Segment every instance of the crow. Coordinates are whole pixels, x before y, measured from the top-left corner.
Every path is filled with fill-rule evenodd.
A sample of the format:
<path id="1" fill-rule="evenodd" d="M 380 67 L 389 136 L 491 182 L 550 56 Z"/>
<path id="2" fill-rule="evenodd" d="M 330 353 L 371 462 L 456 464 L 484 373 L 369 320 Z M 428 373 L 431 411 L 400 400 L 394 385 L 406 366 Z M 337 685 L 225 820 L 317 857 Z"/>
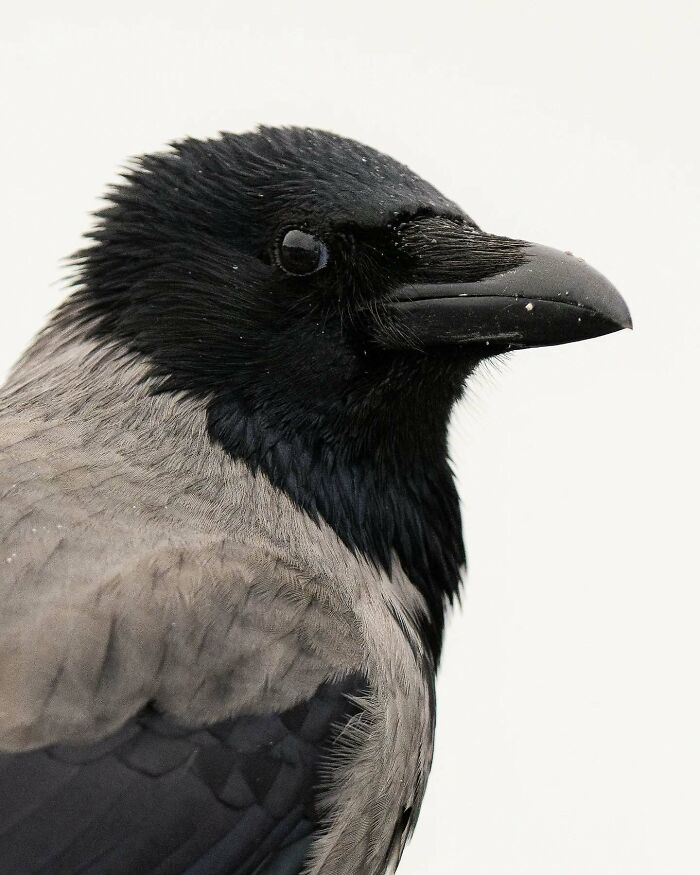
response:
<path id="1" fill-rule="evenodd" d="M 432 759 L 436 679 L 447 609 L 458 596 L 465 559 L 458 499 L 447 451 L 448 418 L 470 375 L 482 360 L 511 350 L 586 339 L 632 326 L 626 304 L 608 281 L 574 255 L 485 232 L 461 209 L 405 166 L 360 143 L 311 128 L 264 128 L 205 140 L 187 139 L 128 164 L 76 257 L 70 294 L 18 362 L 0 393 L 0 873 L 189 873 L 193 875 L 375 875 L 394 870 L 416 823 Z"/>

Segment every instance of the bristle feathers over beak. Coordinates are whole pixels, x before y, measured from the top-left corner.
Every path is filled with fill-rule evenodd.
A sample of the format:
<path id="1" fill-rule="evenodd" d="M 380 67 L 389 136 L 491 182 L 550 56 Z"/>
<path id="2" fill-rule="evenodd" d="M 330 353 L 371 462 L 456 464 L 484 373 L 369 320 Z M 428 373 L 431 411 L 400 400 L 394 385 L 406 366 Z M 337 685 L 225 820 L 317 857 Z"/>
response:
<path id="1" fill-rule="evenodd" d="M 418 220 L 404 236 L 404 246 L 416 261 L 412 281 L 393 289 L 388 308 L 393 318 L 393 331 L 384 341 L 395 349 L 396 337 L 410 338 L 412 343 L 425 347 L 450 345 L 493 346 L 493 351 L 561 344 L 595 337 L 633 326 L 631 316 L 625 302 L 612 284 L 600 273 L 570 253 L 522 241 L 486 234 L 475 228 L 444 220 Z"/>

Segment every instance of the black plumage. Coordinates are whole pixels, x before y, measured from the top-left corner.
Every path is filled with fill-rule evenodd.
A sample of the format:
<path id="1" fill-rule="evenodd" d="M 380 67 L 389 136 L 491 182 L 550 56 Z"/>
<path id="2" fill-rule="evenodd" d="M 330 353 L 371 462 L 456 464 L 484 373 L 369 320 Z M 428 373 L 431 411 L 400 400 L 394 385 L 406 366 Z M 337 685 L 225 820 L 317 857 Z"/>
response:
<path id="1" fill-rule="evenodd" d="M 22 754 L 0 754 L 0 872 L 10 875 L 71 875 L 75 873 L 155 873 L 169 875 L 186 871 L 192 875 L 292 875 L 298 871 L 315 830 L 322 826 L 313 793 L 322 779 L 324 760 L 333 748 L 334 738 L 356 711 L 350 697 L 362 691 L 360 678 L 348 678 L 341 683 L 323 685 L 314 697 L 283 713 L 239 718 L 197 729 L 179 725 L 150 708 L 101 742 L 79 746 L 54 746 Z"/>

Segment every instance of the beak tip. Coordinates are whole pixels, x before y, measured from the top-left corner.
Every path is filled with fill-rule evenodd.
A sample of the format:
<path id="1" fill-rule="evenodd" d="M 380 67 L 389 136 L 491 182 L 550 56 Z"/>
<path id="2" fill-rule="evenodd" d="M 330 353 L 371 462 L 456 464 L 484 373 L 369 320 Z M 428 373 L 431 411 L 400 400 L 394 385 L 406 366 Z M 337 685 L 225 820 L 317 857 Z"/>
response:
<path id="1" fill-rule="evenodd" d="M 614 320 L 618 331 L 625 329 L 633 330 L 633 322 L 631 314 L 627 306 L 622 297 L 618 295 L 619 308 Z"/>

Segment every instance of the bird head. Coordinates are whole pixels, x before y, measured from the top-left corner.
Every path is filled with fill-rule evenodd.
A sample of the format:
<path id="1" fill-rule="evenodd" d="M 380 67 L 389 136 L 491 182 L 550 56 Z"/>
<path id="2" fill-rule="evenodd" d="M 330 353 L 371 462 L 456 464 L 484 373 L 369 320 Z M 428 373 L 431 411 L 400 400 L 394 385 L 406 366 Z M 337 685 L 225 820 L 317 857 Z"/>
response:
<path id="1" fill-rule="evenodd" d="M 310 515 L 325 519 L 350 546 L 388 568 L 397 557 L 425 595 L 434 619 L 434 649 L 439 648 L 442 603 L 456 592 L 463 555 L 458 504 L 447 460 L 446 430 L 450 411 L 470 373 L 483 358 L 514 349 L 585 339 L 631 325 L 623 299 L 601 275 L 569 254 L 484 232 L 460 208 L 403 165 L 359 143 L 324 132 L 305 129 L 262 129 L 252 133 L 178 142 L 170 152 L 139 158 L 110 193 L 87 248 L 77 255 L 79 287 L 60 315 L 95 338 L 115 341 L 147 363 L 159 391 L 185 392 L 206 402 L 210 438 L 256 471 L 262 471 Z"/>

